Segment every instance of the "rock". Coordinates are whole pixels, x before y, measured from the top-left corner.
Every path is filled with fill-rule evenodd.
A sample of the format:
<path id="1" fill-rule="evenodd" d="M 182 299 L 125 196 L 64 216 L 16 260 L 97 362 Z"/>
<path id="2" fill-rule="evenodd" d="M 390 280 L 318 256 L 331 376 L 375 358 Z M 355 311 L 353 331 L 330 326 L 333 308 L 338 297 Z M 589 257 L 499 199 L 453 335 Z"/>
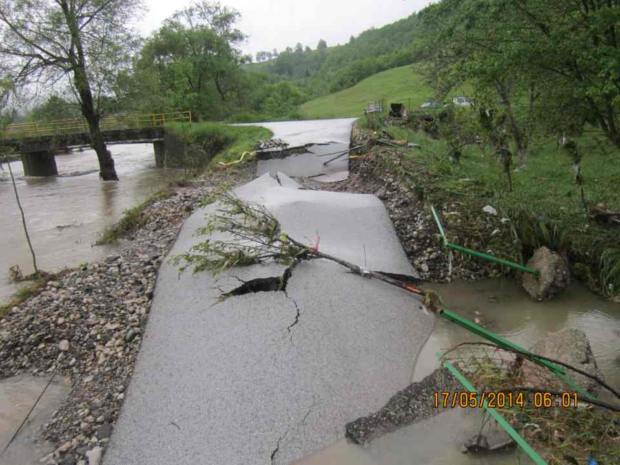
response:
<path id="1" fill-rule="evenodd" d="M 528 261 L 527 266 L 539 271 L 539 275 L 536 276 L 530 273 L 524 273 L 522 279 L 522 286 L 531 297 L 538 301 L 548 300 L 556 296 L 570 284 L 570 273 L 566 261 L 558 254 L 545 247 L 537 249 L 531 259 Z"/>
<path id="2" fill-rule="evenodd" d="M 65 340 L 60 341 L 59 345 L 58 346 L 61 351 L 66 352 L 69 350 L 70 345 L 69 341 L 65 339 Z"/>
<path id="3" fill-rule="evenodd" d="M 581 329 L 567 328 L 560 331 L 549 334 L 536 343 L 531 349 L 532 352 L 543 356 L 563 362 L 602 379 L 602 375 L 598 367 L 586 334 Z M 547 370 L 531 362 L 526 361 L 523 365 L 523 375 L 524 385 L 528 387 L 548 389 L 560 391 L 571 391 L 570 387 L 564 384 Z M 567 373 L 581 388 L 593 393 L 597 392 L 600 386 L 594 381 L 589 378 L 567 369 Z"/>
<path id="4" fill-rule="evenodd" d="M 132 328 L 127 331 L 125 335 L 125 341 L 127 342 L 131 342 L 138 334 L 139 336 L 139 331 L 135 329 Z"/>
<path id="5" fill-rule="evenodd" d="M 85 453 L 88 460 L 88 465 L 99 465 L 101 461 L 103 451 L 102 447 L 97 446 Z"/>
<path id="6" fill-rule="evenodd" d="M 484 212 L 491 215 L 496 216 L 497 216 L 497 210 L 493 207 L 489 205 L 486 206 L 482 208 L 483 213 Z"/>
<path id="7" fill-rule="evenodd" d="M 110 437 L 113 429 L 111 424 L 107 423 L 105 423 L 99 427 L 96 433 L 97 438 L 101 440 L 106 439 Z"/>
<path id="8" fill-rule="evenodd" d="M 385 186 L 381 186 L 375 193 L 375 195 L 381 200 L 385 200 L 386 198 L 386 190 Z"/>
<path id="9" fill-rule="evenodd" d="M 59 465 L 75 465 L 78 463 L 77 462 L 76 458 L 72 455 L 66 455 L 59 463 Z"/>
<path id="10" fill-rule="evenodd" d="M 486 434 L 478 434 L 467 440 L 464 444 L 463 453 L 484 453 L 502 451 L 507 448 L 512 447 L 516 444 L 508 434 L 499 430 L 493 431 Z"/>

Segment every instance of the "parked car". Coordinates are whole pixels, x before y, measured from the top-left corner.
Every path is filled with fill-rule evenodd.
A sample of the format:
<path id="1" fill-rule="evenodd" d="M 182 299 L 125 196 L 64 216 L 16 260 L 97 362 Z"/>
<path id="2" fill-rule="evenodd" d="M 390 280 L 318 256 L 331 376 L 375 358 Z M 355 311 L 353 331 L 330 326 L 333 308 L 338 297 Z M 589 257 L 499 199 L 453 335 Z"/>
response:
<path id="1" fill-rule="evenodd" d="M 422 109 L 437 109 L 442 108 L 442 104 L 436 101 L 432 100 L 428 100 L 421 104 L 420 107 Z"/>
<path id="2" fill-rule="evenodd" d="M 458 97 L 454 97 L 452 101 L 454 105 L 461 107 L 470 107 L 473 105 L 473 101 L 470 99 L 466 97 L 462 96 L 456 96 Z"/>

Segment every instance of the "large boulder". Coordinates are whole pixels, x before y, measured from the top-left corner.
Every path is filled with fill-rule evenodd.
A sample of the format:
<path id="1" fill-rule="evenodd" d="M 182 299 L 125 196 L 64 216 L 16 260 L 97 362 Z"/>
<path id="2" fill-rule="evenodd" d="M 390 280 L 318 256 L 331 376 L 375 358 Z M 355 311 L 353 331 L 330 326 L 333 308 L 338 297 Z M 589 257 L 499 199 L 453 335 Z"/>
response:
<path id="1" fill-rule="evenodd" d="M 523 273 L 522 286 L 531 297 L 538 301 L 548 300 L 556 296 L 570 284 L 570 273 L 566 262 L 563 257 L 547 248 L 547 247 L 538 248 L 527 264 L 528 267 L 535 269 L 539 272 L 538 276 L 528 273 Z"/>
<path id="2" fill-rule="evenodd" d="M 588 339 L 585 333 L 579 329 L 567 328 L 557 332 L 551 333 L 536 343 L 531 349 L 533 353 L 566 363 L 601 379 L 604 378 L 598 367 Z M 527 361 L 523 363 L 523 375 L 524 385 L 528 387 L 561 391 L 573 391 L 570 387 L 556 377 L 547 369 L 531 362 Z M 580 387 L 592 393 L 596 393 L 601 386 L 595 381 L 566 368 L 567 375 Z"/>

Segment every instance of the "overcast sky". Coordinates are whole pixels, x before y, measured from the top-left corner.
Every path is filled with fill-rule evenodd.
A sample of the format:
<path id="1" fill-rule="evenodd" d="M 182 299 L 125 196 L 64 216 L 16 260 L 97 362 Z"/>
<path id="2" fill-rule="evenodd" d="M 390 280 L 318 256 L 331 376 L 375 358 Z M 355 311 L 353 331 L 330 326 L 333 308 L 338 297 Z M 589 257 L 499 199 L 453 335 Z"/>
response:
<path id="1" fill-rule="evenodd" d="M 239 27 L 249 38 L 242 46 L 243 52 L 254 54 L 258 51 L 276 49 L 280 51 L 299 42 L 314 49 L 320 39 L 325 39 L 329 46 L 347 42 L 351 35 L 357 35 L 367 29 L 384 25 L 407 16 L 433 2 L 429 0 L 224 0 L 219 2 L 240 12 L 242 16 Z M 162 21 L 175 11 L 190 4 L 191 0 L 168 1 L 164 0 L 144 0 L 148 10 L 138 25 L 142 34 L 146 35 L 158 28 Z"/>

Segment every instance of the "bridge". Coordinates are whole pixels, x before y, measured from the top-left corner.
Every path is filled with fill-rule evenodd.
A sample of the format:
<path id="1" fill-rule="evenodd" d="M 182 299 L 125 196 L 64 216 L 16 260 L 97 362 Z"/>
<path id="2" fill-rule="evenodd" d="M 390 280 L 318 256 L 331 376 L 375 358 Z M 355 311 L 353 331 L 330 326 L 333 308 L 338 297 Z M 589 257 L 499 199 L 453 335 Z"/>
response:
<path id="1" fill-rule="evenodd" d="M 74 146 L 90 146 L 91 142 L 87 122 L 80 118 L 42 122 L 15 123 L 8 126 L 0 135 L 0 145 L 11 147 L 20 154 L 26 176 L 53 176 L 58 174 L 55 159 L 55 154 Z M 108 144 L 123 143 L 153 143 L 156 163 L 158 167 L 167 166 L 165 124 L 173 122 L 192 122 L 191 111 L 153 114 L 113 115 L 101 118 L 100 126 L 104 139 Z"/>

